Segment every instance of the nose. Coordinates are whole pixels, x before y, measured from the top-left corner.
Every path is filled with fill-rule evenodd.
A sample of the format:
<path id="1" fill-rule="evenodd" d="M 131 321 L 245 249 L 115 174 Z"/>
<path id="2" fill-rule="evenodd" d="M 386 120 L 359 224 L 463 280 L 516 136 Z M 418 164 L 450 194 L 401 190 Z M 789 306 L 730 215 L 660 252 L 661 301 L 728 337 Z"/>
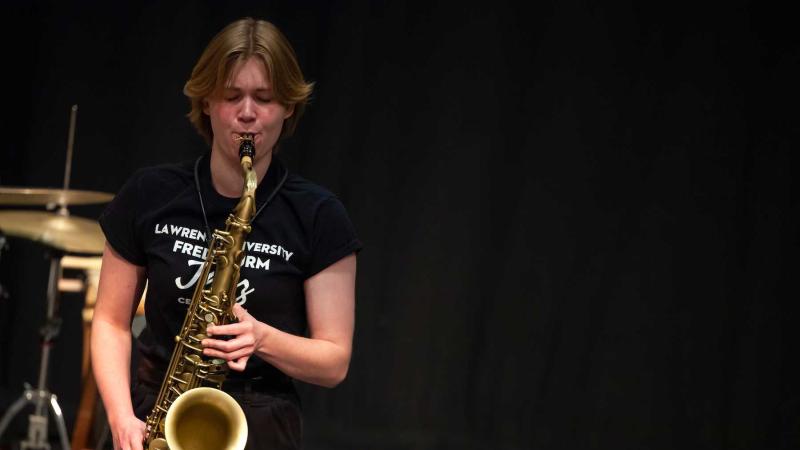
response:
<path id="1" fill-rule="evenodd" d="M 255 107 L 253 99 L 249 97 L 245 97 L 242 102 L 240 108 L 238 112 L 238 119 L 242 122 L 248 123 L 254 121 L 256 116 L 255 111 Z"/>

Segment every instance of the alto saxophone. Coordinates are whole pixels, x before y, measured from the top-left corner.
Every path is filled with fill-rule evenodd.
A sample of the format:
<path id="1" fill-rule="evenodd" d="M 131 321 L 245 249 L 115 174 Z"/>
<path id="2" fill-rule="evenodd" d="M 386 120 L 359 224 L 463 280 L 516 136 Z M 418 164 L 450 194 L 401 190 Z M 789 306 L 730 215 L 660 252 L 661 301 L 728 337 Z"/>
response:
<path id="1" fill-rule="evenodd" d="M 255 146 L 251 135 L 242 135 L 239 151 L 244 180 L 243 193 L 237 205 L 227 219 L 225 230 L 214 230 L 202 274 L 198 281 L 182 327 L 175 339 L 176 345 L 156 403 L 146 421 L 145 447 L 149 450 L 198 450 L 243 449 L 247 439 L 247 426 L 243 410 L 232 397 L 221 390 L 228 368 L 225 360 L 204 356 L 201 341 L 208 336 L 206 329 L 210 324 L 222 325 L 236 321 L 233 311 L 245 239 L 251 229 L 250 223 L 255 213 L 255 195 L 257 179 L 253 165 Z M 214 272 L 211 289 L 205 289 L 212 267 Z"/>

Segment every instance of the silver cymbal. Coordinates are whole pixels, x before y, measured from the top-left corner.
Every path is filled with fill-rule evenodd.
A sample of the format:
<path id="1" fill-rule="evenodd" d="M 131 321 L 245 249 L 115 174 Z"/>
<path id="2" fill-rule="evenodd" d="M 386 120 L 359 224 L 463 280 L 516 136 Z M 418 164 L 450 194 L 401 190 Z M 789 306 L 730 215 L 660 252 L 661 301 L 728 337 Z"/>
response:
<path id="1" fill-rule="evenodd" d="M 68 253 L 101 255 L 103 251 L 105 239 L 99 224 L 95 221 L 79 217 L 69 216 L 63 216 L 52 212 L 16 210 L 2 210 L 0 214 L 0 230 L 8 236 L 20 237 L 41 243 Z"/>
<path id="2" fill-rule="evenodd" d="M 52 204 L 63 205 L 79 205 L 105 203 L 113 199 L 114 195 L 109 193 L 90 191 L 57 189 L 41 188 L 0 187 L 0 205 L 48 205 Z"/>

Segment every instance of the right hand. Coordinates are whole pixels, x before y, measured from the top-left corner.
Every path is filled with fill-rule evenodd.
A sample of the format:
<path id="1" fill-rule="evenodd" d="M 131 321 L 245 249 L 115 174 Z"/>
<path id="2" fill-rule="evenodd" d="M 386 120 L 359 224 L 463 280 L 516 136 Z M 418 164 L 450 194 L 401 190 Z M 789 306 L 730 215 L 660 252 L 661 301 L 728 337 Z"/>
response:
<path id="1" fill-rule="evenodd" d="M 131 415 L 116 422 L 111 427 L 113 439 L 113 445 L 115 450 L 143 450 L 143 443 L 146 428 L 145 423 L 134 416 L 135 415 Z"/>

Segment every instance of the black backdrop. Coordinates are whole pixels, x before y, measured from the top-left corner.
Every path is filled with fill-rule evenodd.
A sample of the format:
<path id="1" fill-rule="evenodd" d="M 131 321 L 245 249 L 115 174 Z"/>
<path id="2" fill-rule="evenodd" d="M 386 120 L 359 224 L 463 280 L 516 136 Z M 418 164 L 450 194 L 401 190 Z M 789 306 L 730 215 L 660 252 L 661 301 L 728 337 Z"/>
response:
<path id="1" fill-rule="evenodd" d="M 180 91 L 196 58 L 214 31 L 246 14 L 273 20 L 293 42 L 307 77 L 317 83 L 313 105 L 282 153 L 293 170 L 330 188 L 344 201 L 366 246 L 359 259 L 357 329 L 349 378 L 334 390 L 302 386 L 309 449 L 795 448 L 799 447 L 797 294 L 798 204 L 792 192 L 799 140 L 796 111 L 800 48 L 793 16 L 766 3 L 729 2 L 722 6 L 628 1 L 600 6 L 567 1 L 511 4 L 419 2 L 146 2 L 40 2 L 2 5 L 4 92 L 0 184 L 56 187 L 61 185 L 70 105 L 79 104 L 72 187 L 114 192 L 137 167 L 193 157 L 201 141 L 183 118 L 188 106 Z M 23 380 L 34 381 L 39 358 L 35 332 L 42 315 L 46 264 L 37 245 L 14 239 L 0 262 L 0 280 L 12 294 L 0 307 L 0 408 L 17 398 Z M 80 300 L 64 298 L 65 329 L 53 360 L 54 384 L 71 423 L 77 399 Z M 75 207 L 72 213 L 96 218 L 100 208 Z"/>

